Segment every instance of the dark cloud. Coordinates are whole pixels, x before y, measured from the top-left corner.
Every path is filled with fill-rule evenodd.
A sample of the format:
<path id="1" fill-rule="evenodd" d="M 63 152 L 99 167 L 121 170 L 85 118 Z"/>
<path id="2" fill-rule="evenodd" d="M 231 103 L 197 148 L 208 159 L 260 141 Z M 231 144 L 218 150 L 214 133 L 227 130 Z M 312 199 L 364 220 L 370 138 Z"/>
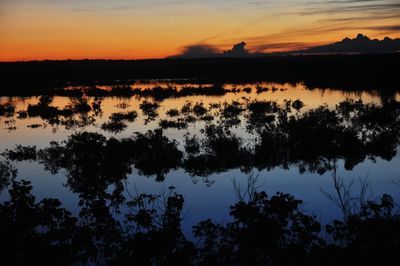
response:
<path id="1" fill-rule="evenodd" d="M 241 42 L 233 45 L 232 49 L 223 51 L 223 52 L 219 51 L 215 46 L 203 44 L 191 45 L 184 47 L 182 53 L 171 58 L 196 58 L 219 57 L 245 57 L 250 55 L 249 51 L 246 48 L 246 42 Z"/>
<path id="2" fill-rule="evenodd" d="M 184 46 L 182 53 L 173 57 L 185 58 L 189 58 L 214 57 L 221 53 L 220 52 L 217 48 L 211 45 L 203 44 L 198 44 L 194 45 Z"/>
<path id="3" fill-rule="evenodd" d="M 231 50 L 224 51 L 223 55 L 225 56 L 232 57 L 243 57 L 248 56 L 249 52 L 246 49 L 246 45 L 248 45 L 244 42 L 241 42 L 234 45 Z"/>
<path id="4" fill-rule="evenodd" d="M 371 39 L 363 34 L 358 34 L 355 38 L 351 39 L 349 38 L 345 38 L 341 41 L 325 45 L 318 46 L 303 50 L 297 51 L 292 51 L 291 53 L 313 54 L 317 53 L 318 54 L 322 53 L 326 54 L 341 53 L 359 53 L 363 54 L 386 53 L 395 53 L 400 51 L 400 39 L 391 39 L 386 37 L 382 40 L 375 39 Z M 393 26 L 396 27 L 400 29 L 400 26 Z"/>
<path id="5" fill-rule="evenodd" d="M 314 43 L 296 42 L 292 42 L 270 43 L 258 45 L 252 47 L 254 52 L 251 52 L 245 48 L 246 44 L 245 42 L 241 42 L 234 45 L 232 49 L 226 51 L 220 52 L 214 47 L 209 45 L 194 45 L 185 47 L 183 53 L 171 58 L 195 58 L 218 57 L 255 57 L 269 55 L 273 54 L 277 55 L 304 54 L 316 54 L 357 53 L 361 54 L 392 53 L 400 52 L 400 39 L 392 39 L 386 36 L 383 40 L 371 39 L 363 34 L 359 34 L 354 38 L 345 38 L 341 41 L 324 45 L 318 45 Z M 376 26 L 374 30 L 400 30 L 400 25 L 392 25 L 390 26 Z M 266 53 L 269 50 L 288 50 L 290 51 Z"/>

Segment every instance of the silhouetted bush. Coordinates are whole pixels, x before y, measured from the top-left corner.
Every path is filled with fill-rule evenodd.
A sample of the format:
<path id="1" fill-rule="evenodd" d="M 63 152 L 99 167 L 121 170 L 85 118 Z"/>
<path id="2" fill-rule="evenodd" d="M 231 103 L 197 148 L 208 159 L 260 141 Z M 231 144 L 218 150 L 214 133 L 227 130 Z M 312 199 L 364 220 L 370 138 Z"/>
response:
<path id="1" fill-rule="evenodd" d="M 194 240 L 188 240 L 183 233 L 181 227 L 184 198 L 171 187 L 166 194 L 159 195 L 145 194 L 138 194 L 122 202 L 128 210 L 125 216 L 123 225 L 112 216 L 109 205 L 100 197 L 96 199 L 86 198 L 78 218 L 62 207 L 58 199 L 44 199 L 38 202 L 31 193 L 32 187 L 28 181 L 12 181 L 8 200 L 0 204 L 0 232 L 2 236 L 0 243 L 4 259 L 13 264 L 24 264 L 28 263 L 68 265 L 75 264 L 114 264 L 169 265 L 174 264 L 189 265 L 335 265 L 347 262 L 361 262 L 367 265 L 383 262 L 388 263 L 397 257 L 400 246 L 400 216 L 393 213 L 394 203 L 390 195 L 384 195 L 380 201 L 369 201 L 351 215 L 341 220 L 335 220 L 326 226 L 326 233 L 334 238 L 325 242 L 321 235 L 321 226 L 314 216 L 304 213 L 301 208 L 302 202 L 289 194 L 279 193 L 269 198 L 265 192 L 250 189 L 246 197 L 238 195 L 238 201 L 230 207 L 231 221 L 223 224 L 216 223 L 210 219 L 202 221 L 193 227 Z"/>
<path id="2" fill-rule="evenodd" d="M 145 120 L 145 124 L 146 124 L 151 121 L 154 121 L 155 119 L 158 115 L 157 110 L 160 106 L 158 103 L 155 103 L 149 102 L 145 100 L 139 106 L 145 116 L 147 116 L 147 118 Z"/>
<path id="3" fill-rule="evenodd" d="M 9 103 L 5 104 L 0 104 L 0 116 L 4 116 L 9 117 L 14 115 L 15 110 L 15 106 Z"/>
<path id="4" fill-rule="evenodd" d="M 2 154 L 11 160 L 14 161 L 35 161 L 37 158 L 37 153 L 36 146 L 28 146 L 16 145 L 15 149 L 7 150 Z"/>
<path id="5" fill-rule="evenodd" d="M 79 238 L 79 232 L 76 218 L 72 217 L 70 212 L 60 207 L 61 203 L 56 199 L 44 199 L 37 203 L 31 193 L 32 187 L 29 182 L 25 181 L 18 182 L 14 181 L 10 190 L 10 200 L 0 204 L 0 219 L 1 223 L 0 230 L 2 236 L 1 241 L 1 248 L 4 260 L 16 265 L 21 264 L 44 264 L 49 265 L 55 262 L 61 265 L 66 265 L 75 263 L 81 248 Z"/>
<path id="6" fill-rule="evenodd" d="M 102 124 L 101 127 L 103 130 L 115 133 L 118 133 L 124 130 L 127 126 L 124 122 L 134 122 L 138 115 L 136 111 L 129 111 L 131 112 L 121 113 L 114 113 L 109 117 L 109 121 Z"/>
<path id="7" fill-rule="evenodd" d="M 133 152 L 135 168 L 139 169 L 139 173 L 145 175 L 156 175 L 156 179 L 159 181 L 163 181 L 165 175 L 172 169 L 178 168 L 181 164 L 183 153 L 178 149 L 176 141 L 170 140 L 165 136 L 163 134 L 162 130 L 158 129 L 153 131 L 149 131 L 145 134 L 137 133 L 132 140 L 126 140 L 132 146 L 130 146 Z"/>

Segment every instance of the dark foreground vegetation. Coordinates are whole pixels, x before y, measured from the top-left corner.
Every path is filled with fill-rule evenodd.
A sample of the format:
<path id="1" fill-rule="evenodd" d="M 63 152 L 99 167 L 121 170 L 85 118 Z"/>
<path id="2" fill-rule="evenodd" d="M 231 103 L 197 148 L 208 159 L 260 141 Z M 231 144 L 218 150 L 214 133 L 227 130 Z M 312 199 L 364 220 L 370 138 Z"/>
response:
<path id="1" fill-rule="evenodd" d="M 400 79 L 397 71 L 400 55 L 395 53 L 388 55 L 346 55 L 302 56 L 284 56 L 253 58 L 225 58 L 191 59 L 134 60 L 83 60 L 16 62 L 0 63 L 0 69 L 2 86 L 1 95 L 36 95 L 50 93 L 56 87 L 62 87 L 68 85 L 83 85 L 114 84 L 118 82 L 125 84 L 140 79 L 188 79 L 208 83 L 270 81 L 296 83 L 303 81 L 308 88 L 338 88 L 346 90 L 363 89 L 377 89 L 389 92 L 399 89 Z"/>
<path id="2" fill-rule="evenodd" d="M 396 261 L 400 247 L 400 217 L 395 210 L 395 203 L 390 195 L 383 195 L 380 200 L 368 201 L 361 198 L 350 198 L 345 187 L 338 186 L 336 199 L 345 199 L 359 200 L 357 208 L 348 213 L 345 206 L 352 206 L 350 201 L 342 201 L 343 218 L 322 226 L 314 216 L 302 211 L 302 201 L 288 194 L 278 193 L 270 197 L 264 192 L 257 191 L 251 183 L 246 193 L 237 188 L 238 201 L 230 207 L 231 221 L 221 224 L 211 220 L 204 220 L 193 227 L 194 238 L 189 239 L 182 233 L 181 224 L 183 218 L 184 198 L 171 187 L 168 192 L 161 195 L 138 194 L 118 202 L 104 197 L 98 193 L 95 198 L 90 192 L 81 199 L 79 217 L 75 217 L 67 210 L 62 207 L 60 200 L 46 198 L 39 201 L 31 194 L 32 186 L 28 181 L 12 181 L 9 191 L 10 199 L 0 204 L 0 246 L 2 253 L 2 259 L 10 265 L 55 265 L 98 264 L 123 265 L 127 264 L 144 265 L 343 265 L 349 263 L 360 265 L 380 265 Z M 127 212 L 122 220 L 114 218 L 122 207 L 127 208 Z M 91 184 L 86 184 L 81 191 L 91 191 Z"/>

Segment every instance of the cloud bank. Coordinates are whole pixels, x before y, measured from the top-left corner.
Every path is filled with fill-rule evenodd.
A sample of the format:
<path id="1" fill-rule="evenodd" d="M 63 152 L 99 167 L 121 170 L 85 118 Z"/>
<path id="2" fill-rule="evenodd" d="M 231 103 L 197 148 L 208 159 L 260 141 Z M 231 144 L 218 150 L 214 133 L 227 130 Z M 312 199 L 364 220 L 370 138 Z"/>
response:
<path id="1" fill-rule="evenodd" d="M 204 58 L 227 57 L 254 57 L 270 55 L 285 55 L 308 54 L 363 54 L 396 53 L 400 52 L 400 38 L 394 39 L 387 37 L 381 40 L 376 39 L 372 39 L 360 33 L 353 39 L 347 37 L 340 41 L 331 44 L 314 46 L 309 48 L 302 49 L 298 49 L 298 47 L 304 47 L 310 44 L 300 42 L 286 43 L 272 43 L 254 46 L 256 52 L 252 52 L 246 49 L 246 42 L 241 42 L 233 45 L 232 49 L 220 52 L 215 46 L 201 44 L 188 46 L 184 47 L 182 53 L 169 58 Z M 268 49 L 280 49 L 286 47 L 292 48 L 291 51 L 268 53 L 264 53 L 261 51 Z M 390 26 L 395 28 L 400 26 Z"/>
<path id="2" fill-rule="evenodd" d="M 228 50 L 222 52 L 214 46 L 205 44 L 199 44 L 186 46 L 182 49 L 182 53 L 169 58 L 198 58 L 221 57 L 244 57 L 252 55 L 246 48 L 246 42 L 241 42 L 233 45 L 232 49 Z"/>

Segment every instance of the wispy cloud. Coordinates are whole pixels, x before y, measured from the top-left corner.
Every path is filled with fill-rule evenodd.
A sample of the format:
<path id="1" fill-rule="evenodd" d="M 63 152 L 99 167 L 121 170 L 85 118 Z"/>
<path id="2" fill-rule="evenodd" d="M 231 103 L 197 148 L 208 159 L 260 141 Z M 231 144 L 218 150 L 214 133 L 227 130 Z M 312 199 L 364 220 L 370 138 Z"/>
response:
<path id="1" fill-rule="evenodd" d="M 301 15 L 332 14 L 356 13 L 375 12 L 386 12 L 390 14 L 399 14 L 400 10 L 400 3 L 397 1 L 387 1 L 365 0 L 353 0 L 349 1 L 334 1 L 312 2 L 306 2 L 307 7 L 305 10 L 298 12 L 291 12 L 295 14 Z"/>
<path id="2" fill-rule="evenodd" d="M 252 46 L 250 47 L 253 52 L 257 53 L 275 51 L 283 51 L 298 50 L 316 46 L 321 44 L 319 43 L 315 43 L 295 42 L 282 42 L 280 43 L 273 43 L 263 44 Z"/>
<path id="3" fill-rule="evenodd" d="M 315 26 L 307 28 L 289 29 L 289 30 L 273 34 L 250 36 L 245 37 L 245 40 L 257 42 L 263 41 L 274 40 L 284 37 L 286 38 L 295 37 L 301 35 L 313 34 L 317 34 L 333 32 L 344 32 L 352 30 L 358 30 L 362 31 L 364 30 L 385 31 L 389 31 L 400 32 L 400 25 L 393 25 L 375 26 L 365 25 L 367 26 L 359 25 L 344 25 L 328 26 L 322 25 L 324 26 Z"/>
<path id="4" fill-rule="evenodd" d="M 326 18 L 319 21 L 328 22 L 357 22 L 368 21 L 379 20 L 379 21 L 391 19 L 398 19 L 400 14 L 394 13 L 393 14 L 389 13 L 390 14 L 384 13 L 375 13 L 372 17 L 371 15 L 367 16 L 348 16 L 342 17 Z"/>
<path id="5" fill-rule="evenodd" d="M 398 25 L 391 25 L 379 26 L 375 26 L 365 27 L 372 30 L 385 31 L 396 31 L 400 32 L 400 24 Z"/>

